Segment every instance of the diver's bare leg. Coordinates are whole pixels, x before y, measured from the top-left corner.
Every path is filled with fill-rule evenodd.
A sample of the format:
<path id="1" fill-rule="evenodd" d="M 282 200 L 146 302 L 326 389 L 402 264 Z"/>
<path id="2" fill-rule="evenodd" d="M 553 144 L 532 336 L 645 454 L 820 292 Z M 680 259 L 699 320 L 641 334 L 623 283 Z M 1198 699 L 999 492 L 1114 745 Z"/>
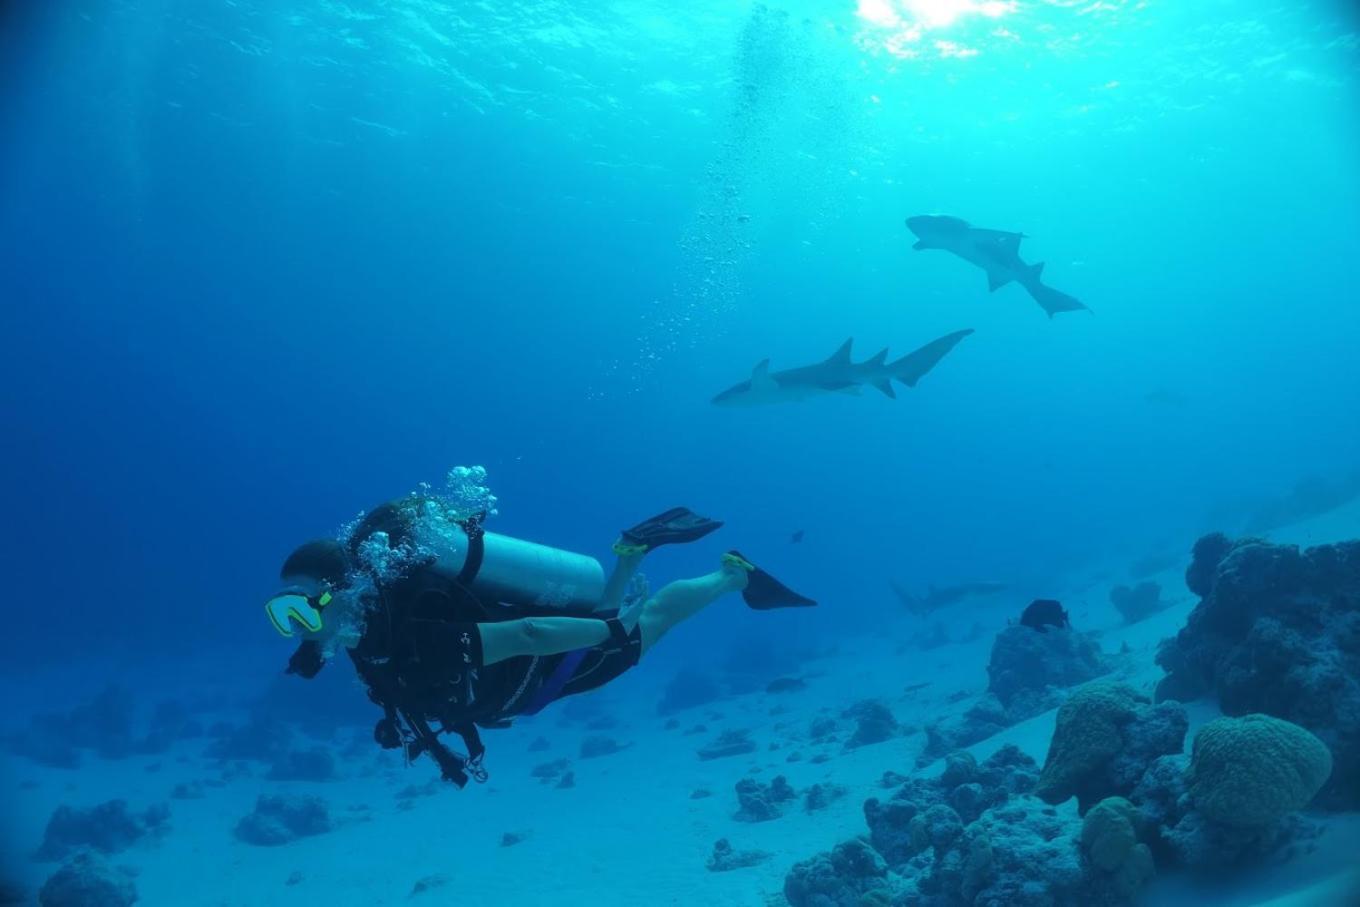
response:
<path id="1" fill-rule="evenodd" d="M 641 630 L 641 646 L 644 654 L 674 627 L 726 594 L 743 590 L 748 582 L 748 569 L 739 561 L 729 556 L 724 558 L 719 570 L 702 577 L 673 582 L 665 586 L 643 605 L 638 615 L 637 623 Z"/>
<path id="2" fill-rule="evenodd" d="M 482 662 L 486 666 L 515 657 L 526 656 L 549 656 L 592 647 L 601 644 L 610 638 L 609 628 L 604 620 L 592 618 L 553 617 L 549 616 L 477 624 L 482 644 Z"/>
<path id="3" fill-rule="evenodd" d="M 647 552 L 642 547 L 630 548 L 615 546 L 618 557 L 615 567 L 607 582 L 599 604 L 594 610 L 601 611 L 620 611 L 624 596 L 631 582 L 636 575 Z M 627 627 L 631 630 L 631 624 Z"/>

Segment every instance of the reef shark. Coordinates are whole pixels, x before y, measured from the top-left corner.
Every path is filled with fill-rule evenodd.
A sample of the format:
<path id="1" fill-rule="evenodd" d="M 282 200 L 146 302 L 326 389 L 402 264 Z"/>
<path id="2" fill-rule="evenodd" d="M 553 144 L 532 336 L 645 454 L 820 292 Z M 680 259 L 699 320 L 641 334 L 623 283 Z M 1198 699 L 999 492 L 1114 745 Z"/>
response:
<path id="1" fill-rule="evenodd" d="M 987 274 L 990 291 L 995 291 L 1013 281 L 1019 283 L 1046 312 L 1050 318 L 1056 313 L 1088 309 L 1079 300 L 1044 284 L 1041 279 L 1044 263 L 1028 265 L 1018 256 L 1019 245 L 1025 234 L 978 228 L 959 218 L 941 215 L 924 215 L 906 218 L 906 227 L 919 238 L 912 248 L 916 250 L 937 249 L 947 251 L 984 270 Z"/>
<path id="2" fill-rule="evenodd" d="M 859 394 L 862 386 L 871 385 L 890 398 L 897 398 L 891 382 L 894 378 L 909 387 L 914 387 L 919 379 L 932 369 L 960 340 L 972 333 L 973 329 L 965 329 L 944 336 L 893 362 L 888 362 L 886 348 L 870 359 L 859 363 L 851 362 L 852 339 L 847 339 L 833 355 L 817 364 L 774 372 L 769 369 L 770 359 L 761 360 L 754 368 L 750 378 L 718 394 L 712 401 L 717 406 L 749 406 L 798 401 L 821 394 L 836 393 Z"/>
<path id="3" fill-rule="evenodd" d="M 940 609 L 960 602 L 970 598 L 994 596 L 1006 590 L 1010 587 L 1006 583 L 988 581 L 964 583 L 940 588 L 931 585 L 925 595 L 919 596 L 911 594 L 896 582 L 890 581 L 889 585 L 896 596 L 911 614 L 921 617 L 925 617 Z"/>

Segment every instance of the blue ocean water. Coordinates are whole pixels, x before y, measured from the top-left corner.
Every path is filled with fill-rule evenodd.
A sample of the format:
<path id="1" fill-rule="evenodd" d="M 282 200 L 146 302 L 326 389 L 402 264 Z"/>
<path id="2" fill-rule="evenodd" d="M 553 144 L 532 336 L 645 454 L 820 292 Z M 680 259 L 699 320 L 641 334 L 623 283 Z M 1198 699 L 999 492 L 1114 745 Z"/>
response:
<path id="1" fill-rule="evenodd" d="M 1360 491 L 1360 380 L 1354 263 L 1360 260 L 1360 33 L 1351 3 L 1248 0 L 876 0 L 772 3 L 440 2 L 433 0 L 65 0 L 0 6 L 0 393 L 5 421 L 7 629 L 0 642 L 14 724 L 45 708 L 68 708 L 121 678 L 148 704 L 167 688 L 232 690 L 244 700 L 273 682 L 289 653 L 259 610 L 291 548 L 462 464 L 484 465 L 500 505 L 490 529 L 606 559 L 618 529 L 677 503 L 726 521 L 720 537 L 648 561 L 653 584 L 705 571 L 730 546 L 822 603 L 816 610 L 762 614 L 725 600 L 676 632 L 638 683 L 656 690 L 676 668 L 713 665 L 743 641 L 783 651 L 877 634 L 902 611 L 891 590 L 996 579 L 1036 598 L 1080 571 L 1185 551 L 1202 531 L 1269 529 L 1273 514 L 1323 511 Z M 820 362 L 853 337 L 856 362 L 887 346 L 895 357 L 965 327 L 974 331 L 916 386 L 736 410 L 710 403 L 768 357 L 774 370 Z M 1024 235 L 1020 255 L 1091 310 L 1047 315 L 1017 283 L 989 292 L 983 271 L 943 251 L 914 251 L 905 218 L 933 212 Z M 965 630 L 975 618 L 950 613 L 947 628 Z"/>

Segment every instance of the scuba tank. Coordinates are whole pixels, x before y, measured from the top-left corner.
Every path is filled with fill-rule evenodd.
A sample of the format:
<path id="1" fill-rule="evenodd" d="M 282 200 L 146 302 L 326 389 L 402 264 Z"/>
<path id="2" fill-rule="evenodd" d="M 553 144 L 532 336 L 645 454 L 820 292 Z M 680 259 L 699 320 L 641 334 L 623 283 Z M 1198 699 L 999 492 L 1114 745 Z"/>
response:
<path id="1" fill-rule="evenodd" d="M 483 530 L 480 518 L 460 519 L 447 511 L 437 499 L 413 497 L 390 502 L 372 510 L 357 526 L 349 543 L 351 555 L 357 555 L 362 542 L 381 532 L 387 536 L 387 544 L 394 547 L 412 543 L 433 555 L 432 569 L 456 581 L 488 605 L 500 603 L 579 613 L 593 611 L 602 601 L 605 589 L 604 569 L 595 558 Z"/>
<path id="2" fill-rule="evenodd" d="M 460 527 L 462 543 L 455 543 L 451 551 L 441 553 L 436 563 L 439 569 L 459 574 L 472 592 L 485 602 L 529 605 L 558 609 L 568 612 L 591 612 L 601 603 L 605 586 L 604 569 L 595 558 L 495 533 Z M 474 563 L 479 553 L 477 534 L 480 538 L 480 563 Z"/>

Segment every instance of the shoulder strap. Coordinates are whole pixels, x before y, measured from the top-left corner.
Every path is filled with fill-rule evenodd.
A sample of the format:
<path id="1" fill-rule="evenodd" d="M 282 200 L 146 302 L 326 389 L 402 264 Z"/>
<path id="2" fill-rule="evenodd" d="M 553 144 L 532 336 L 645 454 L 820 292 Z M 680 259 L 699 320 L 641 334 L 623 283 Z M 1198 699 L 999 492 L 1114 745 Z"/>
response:
<path id="1" fill-rule="evenodd" d="M 482 524 L 485 514 L 481 514 L 459 523 L 468 537 L 469 549 L 462 568 L 457 577 L 457 581 L 466 587 L 470 587 L 477 575 L 484 560 L 485 550 L 484 528 Z"/>

